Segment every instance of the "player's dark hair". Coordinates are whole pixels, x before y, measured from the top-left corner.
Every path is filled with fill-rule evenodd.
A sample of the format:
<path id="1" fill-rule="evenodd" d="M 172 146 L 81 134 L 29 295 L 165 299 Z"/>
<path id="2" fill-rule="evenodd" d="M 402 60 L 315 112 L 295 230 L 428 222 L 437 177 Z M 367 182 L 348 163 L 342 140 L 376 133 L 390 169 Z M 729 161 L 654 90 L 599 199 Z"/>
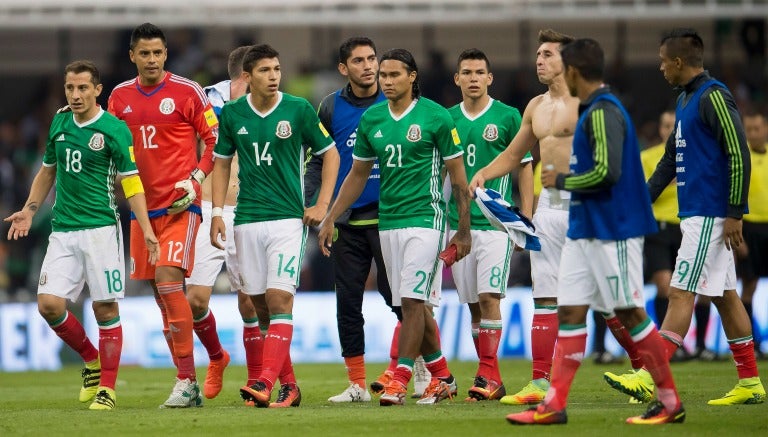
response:
<path id="1" fill-rule="evenodd" d="M 597 41 L 591 38 L 575 39 L 574 41 L 563 46 L 560 51 L 563 63 L 566 68 L 570 66 L 578 70 L 581 76 L 586 80 L 590 82 L 602 81 L 604 72 L 604 53 L 601 47 Z"/>
<path id="2" fill-rule="evenodd" d="M 91 81 L 94 86 L 101 84 L 100 78 L 100 74 L 96 66 L 92 61 L 88 60 L 77 60 L 70 63 L 65 67 L 64 72 L 65 76 L 69 73 L 79 74 L 82 73 L 87 72 L 91 74 Z"/>
<path id="3" fill-rule="evenodd" d="M 159 27 L 147 22 L 137 26 L 132 32 L 129 47 L 132 51 L 140 39 L 144 39 L 149 40 L 158 38 L 162 41 L 163 45 L 167 47 L 167 41 L 163 31 Z"/>
<path id="4" fill-rule="evenodd" d="M 679 58 L 687 65 L 691 67 L 703 67 L 703 55 L 704 47 L 703 40 L 693 28 L 676 28 L 671 31 L 662 37 L 660 45 L 667 47 L 667 56 L 671 58 Z"/>
<path id="5" fill-rule="evenodd" d="M 267 44 L 256 45 L 251 46 L 244 56 L 242 65 L 243 71 L 251 73 L 253 69 L 259 60 L 264 59 L 279 58 L 279 53 L 274 48 Z"/>
<path id="6" fill-rule="evenodd" d="M 467 60 L 480 60 L 486 62 L 486 68 L 489 72 L 491 68 L 489 60 L 484 52 L 476 48 L 471 48 L 461 52 L 458 58 L 457 63 L 457 70 L 459 69 L 462 61 Z"/>
<path id="7" fill-rule="evenodd" d="M 405 66 L 408 73 L 415 72 L 416 74 L 416 78 L 412 85 L 412 98 L 415 99 L 419 97 L 420 93 L 418 69 L 416 62 L 412 54 L 405 49 L 397 48 L 388 51 L 383 54 L 380 62 L 387 60 L 396 60 L 402 62 Z"/>
<path id="8" fill-rule="evenodd" d="M 356 48 L 360 46 L 367 46 L 372 48 L 375 55 L 377 51 L 374 42 L 370 38 L 366 37 L 359 36 L 357 37 L 352 37 L 348 39 L 341 44 L 339 48 L 339 63 L 346 64 L 350 57 L 352 51 Z"/>
<path id="9" fill-rule="evenodd" d="M 231 51 L 228 57 L 228 62 L 227 67 L 228 73 L 230 80 L 236 80 L 241 74 L 243 70 L 243 60 L 247 52 L 252 46 L 240 46 Z"/>
<path id="10" fill-rule="evenodd" d="M 559 43 L 563 45 L 573 42 L 576 38 L 572 36 L 558 32 L 552 29 L 544 29 L 539 31 L 538 36 L 538 40 L 539 44 L 548 43 Z"/>

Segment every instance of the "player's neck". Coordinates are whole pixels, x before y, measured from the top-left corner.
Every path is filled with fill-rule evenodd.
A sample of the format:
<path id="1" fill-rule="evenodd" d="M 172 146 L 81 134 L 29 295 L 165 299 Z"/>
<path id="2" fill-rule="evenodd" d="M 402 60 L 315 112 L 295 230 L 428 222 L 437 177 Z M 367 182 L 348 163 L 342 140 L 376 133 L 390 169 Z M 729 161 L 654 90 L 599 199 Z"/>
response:
<path id="1" fill-rule="evenodd" d="M 238 80 L 234 80 L 230 82 L 230 100 L 234 100 L 246 94 L 248 84 L 246 81 Z"/>
<path id="2" fill-rule="evenodd" d="M 464 111 L 473 116 L 476 115 L 482 111 L 486 108 L 490 100 L 490 97 L 487 93 L 482 96 L 477 98 L 466 97 L 463 101 Z"/>
<path id="3" fill-rule="evenodd" d="M 571 96 L 563 75 L 559 75 L 554 78 L 552 82 L 548 85 L 548 89 L 550 96 L 559 98 Z"/>
<path id="4" fill-rule="evenodd" d="M 367 87 L 362 87 L 350 81 L 349 83 L 351 88 L 351 90 L 355 97 L 360 98 L 365 98 L 370 97 L 374 95 L 378 92 L 378 87 L 377 82 Z"/>
<path id="5" fill-rule="evenodd" d="M 166 73 L 163 69 L 157 79 L 148 79 L 140 75 L 139 74 L 138 81 L 139 85 L 143 87 L 153 87 L 158 85 L 166 78 Z"/>
<path id="6" fill-rule="evenodd" d="M 412 95 L 408 95 L 396 100 L 389 100 L 388 104 L 391 112 L 395 115 L 398 116 L 408 109 L 408 107 L 412 104 L 415 99 L 412 98 Z"/>
<path id="7" fill-rule="evenodd" d="M 73 114 L 75 122 L 81 125 L 86 123 L 94 119 L 99 113 L 101 109 L 99 105 L 94 105 L 90 110 L 84 113 L 75 113 Z"/>
<path id="8" fill-rule="evenodd" d="M 273 95 L 267 96 L 259 95 L 252 93 L 250 95 L 250 101 L 254 108 L 260 112 L 263 113 L 267 112 L 275 106 L 278 100 L 278 94 L 276 93 Z"/>

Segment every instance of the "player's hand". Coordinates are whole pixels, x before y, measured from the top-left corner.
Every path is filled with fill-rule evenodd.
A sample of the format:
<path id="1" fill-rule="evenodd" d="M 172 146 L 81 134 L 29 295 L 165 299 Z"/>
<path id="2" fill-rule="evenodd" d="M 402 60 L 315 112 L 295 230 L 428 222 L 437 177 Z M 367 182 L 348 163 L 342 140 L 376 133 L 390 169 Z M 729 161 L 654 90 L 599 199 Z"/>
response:
<path id="1" fill-rule="evenodd" d="M 149 261 L 151 265 L 155 265 L 160 255 L 160 251 L 158 239 L 152 230 L 148 231 L 150 232 L 144 234 L 145 242 L 149 255 Z"/>
<path id="2" fill-rule="evenodd" d="M 330 249 L 331 249 L 334 238 L 335 233 L 335 229 L 334 224 L 332 220 L 326 219 L 322 224 L 318 236 L 318 242 L 320 249 L 324 256 L 328 257 L 331 253 Z"/>
<path id="3" fill-rule="evenodd" d="M 742 221 L 743 220 L 731 217 L 726 217 L 724 225 L 724 240 L 727 250 L 735 250 L 743 243 L 742 226 Z"/>
<path id="4" fill-rule="evenodd" d="M 211 219 L 210 233 L 209 234 L 211 245 L 221 250 L 225 250 L 223 244 L 219 242 L 219 235 L 222 241 L 226 242 L 227 238 L 226 233 L 226 226 L 222 217 L 218 216 L 213 216 Z"/>
<path id="5" fill-rule="evenodd" d="M 463 231 L 459 230 L 449 241 L 448 246 L 455 245 L 457 254 L 456 255 L 456 261 L 460 260 L 470 253 L 472 240 L 471 235 L 469 231 Z"/>
<path id="6" fill-rule="evenodd" d="M 542 168 L 541 179 L 542 186 L 545 188 L 555 187 L 558 174 L 553 165 L 550 164 L 545 166 Z"/>
<path id="7" fill-rule="evenodd" d="M 305 208 L 304 213 L 303 221 L 304 225 L 311 226 L 318 226 L 323 220 L 328 210 L 327 206 L 317 204 L 309 208 Z"/>
<path id="8" fill-rule="evenodd" d="M 14 213 L 10 216 L 4 219 L 5 222 L 10 222 L 11 224 L 7 236 L 8 240 L 18 240 L 19 237 L 26 237 L 31 229 L 32 219 L 32 215 L 25 210 L 21 210 Z"/>
<path id="9" fill-rule="evenodd" d="M 482 169 L 477 172 L 471 180 L 468 186 L 469 193 L 470 197 L 474 199 L 476 196 L 475 192 L 478 187 L 484 189 L 484 184 L 486 180 L 482 174 Z"/>
<path id="10" fill-rule="evenodd" d="M 191 178 L 180 181 L 175 184 L 175 190 L 182 195 L 176 199 L 167 210 L 169 214 L 176 214 L 184 211 L 191 205 L 197 197 L 197 193 L 195 185 L 196 181 Z"/>

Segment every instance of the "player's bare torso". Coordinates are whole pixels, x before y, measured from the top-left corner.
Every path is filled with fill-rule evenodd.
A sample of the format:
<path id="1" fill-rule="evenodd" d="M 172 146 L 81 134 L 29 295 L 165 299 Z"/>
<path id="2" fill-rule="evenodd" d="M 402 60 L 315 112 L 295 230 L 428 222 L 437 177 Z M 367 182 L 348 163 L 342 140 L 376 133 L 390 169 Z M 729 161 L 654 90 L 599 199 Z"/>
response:
<path id="1" fill-rule="evenodd" d="M 578 118 L 578 99 L 569 95 L 557 96 L 552 96 L 549 91 L 531 100 L 531 123 L 534 135 L 538 139 L 542 165 L 554 165 L 557 172 L 565 173 L 569 172 L 569 164 L 571 152 L 571 145 Z"/>

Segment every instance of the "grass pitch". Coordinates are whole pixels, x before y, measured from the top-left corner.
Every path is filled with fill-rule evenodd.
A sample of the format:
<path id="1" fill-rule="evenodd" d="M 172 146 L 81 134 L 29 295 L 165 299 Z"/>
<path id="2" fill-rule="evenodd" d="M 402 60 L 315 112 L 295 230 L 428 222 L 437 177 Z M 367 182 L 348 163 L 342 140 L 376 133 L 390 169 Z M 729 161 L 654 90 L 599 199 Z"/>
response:
<path id="1" fill-rule="evenodd" d="M 464 403 L 466 392 L 472 382 L 476 364 L 469 362 L 451 362 L 450 366 L 459 383 L 459 397 L 431 406 L 420 406 L 410 399 L 405 407 L 380 407 L 375 396 L 373 402 L 364 404 L 329 404 L 326 399 L 346 388 L 343 364 L 300 364 L 295 366 L 303 397 L 301 407 L 276 410 L 244 407 L 238 389 L 245 379 L 245 368 L 232 366 L 226 370 L 224 389 L 216 399 L 206 400 L 204 408 L 176 410 L 157 409 L 172 389 L 174 372 L 170 369 L 121 368 L 117 388 L 117 410 L 110 412 L 91 411 L 77 401 L 80 379 L 80 368 L 68 367 L 56 372 L 0 373 L 0 436 L 28 435 L 79 436 L 117 435 L 168 436 L 204 435 L 335 436 L 491 436 L 502 435 L 633 436 L 637 435 L 714 436 L 751 436 L 768 435 L 768 404 L 713 407 L 706 405 L 707 400 L 721 396 L 736 384 L 735 369 L 730 361 L 708 363 L 692 362 L 673 365 L 673 372 L 687 412 L 685 424 L 644 427 L 624 424 L 625 417 L 643 413 L 645 405 L 627 404 L 628 398 L 610 388 L 601 378 L 604 371 L 622 372 L 627 369 L 620 366 L 596 366 L 586 359 L 573 383 L 568 406 L 568 425 L 525 427 L 509 425 L 504 418 L 507 413 L 521 411 L 524 407 L 508 407 L 495 402 Z M 510 393 L 522 387 L 530 377 L 530 362 L 514 360 L 500 363 L 506 386 Z M 370 363 L 367 370 L 369 379 L 374 378 L 384 369 L 384 364 Z M 766 362 L 759 362 L 762 375 L 768 374 Z M 206 369 L 200 368 L 198 374 L 202 381 Z"/>

